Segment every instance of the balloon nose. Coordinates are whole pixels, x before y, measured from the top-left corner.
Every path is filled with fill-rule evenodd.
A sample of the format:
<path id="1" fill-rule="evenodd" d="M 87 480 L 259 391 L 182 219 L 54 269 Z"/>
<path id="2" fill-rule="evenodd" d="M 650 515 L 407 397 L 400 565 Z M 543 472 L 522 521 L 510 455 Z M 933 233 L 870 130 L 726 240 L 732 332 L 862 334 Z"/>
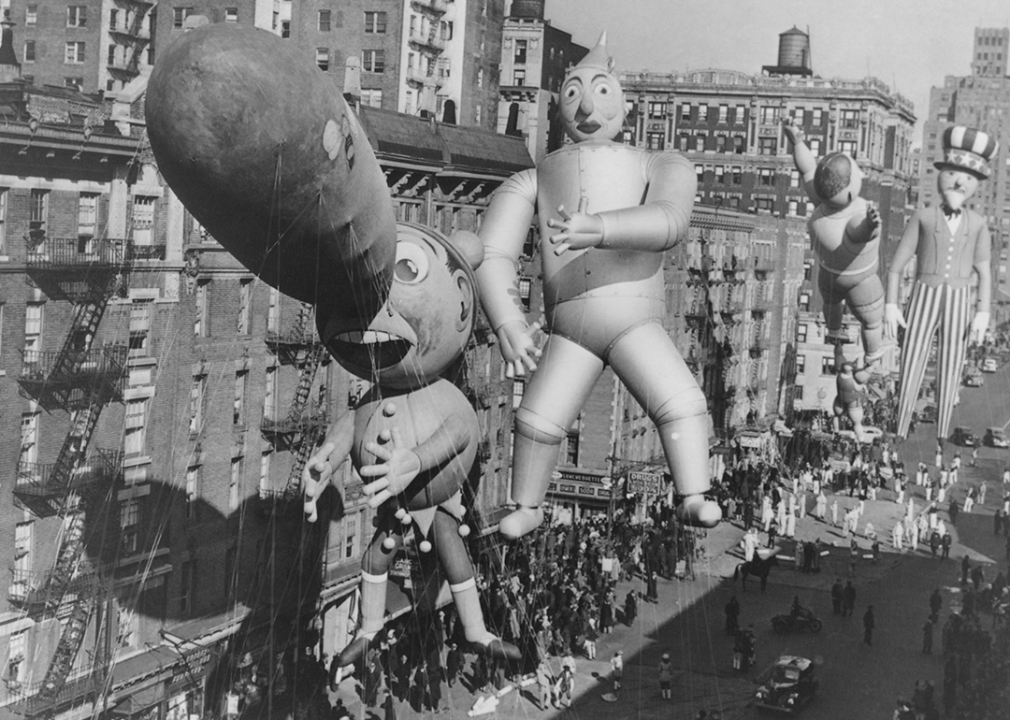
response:
<path id="1" fill-rule="evenodd" d="M 582 96 L 579 107 L 579 115 L 582 119 L 590 117 L 594 110 L 594 103 L 591 95 L 587 93 Z"/>

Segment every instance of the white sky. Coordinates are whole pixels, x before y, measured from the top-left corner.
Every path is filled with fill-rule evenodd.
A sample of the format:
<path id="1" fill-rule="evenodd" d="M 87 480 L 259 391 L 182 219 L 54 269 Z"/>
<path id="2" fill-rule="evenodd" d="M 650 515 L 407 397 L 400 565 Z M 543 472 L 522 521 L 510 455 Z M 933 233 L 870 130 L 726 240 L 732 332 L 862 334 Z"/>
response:
<path id="1" fill-rule="evenodd" d="M 837 2 L 810 0 L 547 0 L 545 17 L 556 27 L 572 33 L 575 42 L 592 48 L 602 30 L 608 32 L 608 46 L 619 70 L 647 70 L 666 72 L 709 67 L 759 74 L 762 66 L 777 63 L 779 34 L 795 26 L 810 34 L 812 67 L 816 75 L 853 80 L 872 74 L 914 102 L 918 131 L 927 108 L 930 87 L 942 85 L 945 75 L 969 75 L 975 27 L 1007 27 L 1010 23 L 1010 2 L 1004 0 L 844 0 Z"/>

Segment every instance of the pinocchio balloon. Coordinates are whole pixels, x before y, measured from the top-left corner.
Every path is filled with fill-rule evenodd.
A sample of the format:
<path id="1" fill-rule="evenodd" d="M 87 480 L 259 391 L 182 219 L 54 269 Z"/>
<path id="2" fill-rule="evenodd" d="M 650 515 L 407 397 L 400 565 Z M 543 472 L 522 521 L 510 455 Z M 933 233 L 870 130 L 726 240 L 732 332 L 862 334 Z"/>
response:
<path id="1" fill-rule="evenodd" d="M 383 304 L 391 279 L 396 243 L 395 217 L 383 174 L 362 129 L 332 79 L 306 60 L 297 47 L 266 31 L 223 25 L 206 25 L 187 32 L 166 48 L 150 76 L 146 97 L 146 120 L 151 145 L 160 170 L 175 193 L 200 224 L 246 267 L 270 285 L 301 301 L 317 303 L 323 300 L 334 312 L 367 319 Z"/>

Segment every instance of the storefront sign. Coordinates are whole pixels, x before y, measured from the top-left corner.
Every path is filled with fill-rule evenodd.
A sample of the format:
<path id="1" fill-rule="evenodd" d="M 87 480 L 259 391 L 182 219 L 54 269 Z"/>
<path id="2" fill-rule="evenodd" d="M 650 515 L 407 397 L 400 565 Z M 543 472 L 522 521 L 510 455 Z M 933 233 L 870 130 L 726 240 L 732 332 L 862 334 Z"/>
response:
<path id="1" fill-rule="evenodd" d="M 657 495 L 663 493 L 664 489 L 664 484 L 662 475 L 654 473 L 636 472 L 630 472 L 628 476 L 628 484 L 627 491 L 636 494 L 646 494 Z"/>

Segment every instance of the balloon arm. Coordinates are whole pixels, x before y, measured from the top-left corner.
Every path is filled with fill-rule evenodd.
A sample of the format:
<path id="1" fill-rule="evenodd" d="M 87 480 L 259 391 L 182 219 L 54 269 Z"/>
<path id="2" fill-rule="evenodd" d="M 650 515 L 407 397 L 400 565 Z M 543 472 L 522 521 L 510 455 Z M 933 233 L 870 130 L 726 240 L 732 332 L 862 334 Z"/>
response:
<path id="1" fill-rule="evenodd" d="M 812 182 L 817 164 L 816 158 L 805 142 L 802 130 L 792 122 L 792 118 L 788 118 L 783 121 L 783 130 L 793 144 L 793 158 L 797 169 L 805 181 L 810 181 L 807 190 L 812 202 L 818 205 L 821 201 L 812 188 Z"/>
<path id="2" fill-rule="evenodd" d="M 457 414 L 453 414 L 444 418 L 444 422 L 429 439 L 416 446 L 413 450 L 420 460 L 420 473 L 441 467 L 461 454 L 467 447 L 470 441 L 470 429 L 463 417 Z"/>
<path id="3" fill-rule="evenodd" d="M 916 212 L 906 226 L 896 249 L 888 270 L 886 292 L 886 303 L 897 305 L 900 286 L 901 275 L 904 269 L 916 254 L 919 238 L 921 221 L 919 212 Z"/>
<path id="4" fill-rule="evenodd" d="M 697 177 L 693 167 L 686 158 L 678 153 L 646 153 L 643 157 L 643 169 L 648 185 L 645 202 L 639 206 L 596 213 L 603 223 L 603 238 L 599 247 L 607 249 L 621 249 L 654 252 L 660 252 L 670 248 L 686 236 L 697 189 Z"/>
<path id="5" fill-rule="evenodd" d="M 497 190 L 489 206 L 478 234 L 485 248 L 485 259 L 475 272 L 482 305 L 489 320 L 496 332 L 507 322 L 526 322 L 519 295 L 517 266 L 534 215 L 537 189 L 537 179 L 534 171 L 528 170 L 512 176 Z"/>
<path id="6" fill-rule="evenodd" d="M 314 522 L 317 518 L 316 502 L 332 479 L 335 472 L 349 455 L 353 439 L 354 411 L 349 411 L 340 417 L 329 429 L 321 445 L 307 461 L 302 473 L 302 488 L 304 500 L 305 512 L 310 522 Z"/>

